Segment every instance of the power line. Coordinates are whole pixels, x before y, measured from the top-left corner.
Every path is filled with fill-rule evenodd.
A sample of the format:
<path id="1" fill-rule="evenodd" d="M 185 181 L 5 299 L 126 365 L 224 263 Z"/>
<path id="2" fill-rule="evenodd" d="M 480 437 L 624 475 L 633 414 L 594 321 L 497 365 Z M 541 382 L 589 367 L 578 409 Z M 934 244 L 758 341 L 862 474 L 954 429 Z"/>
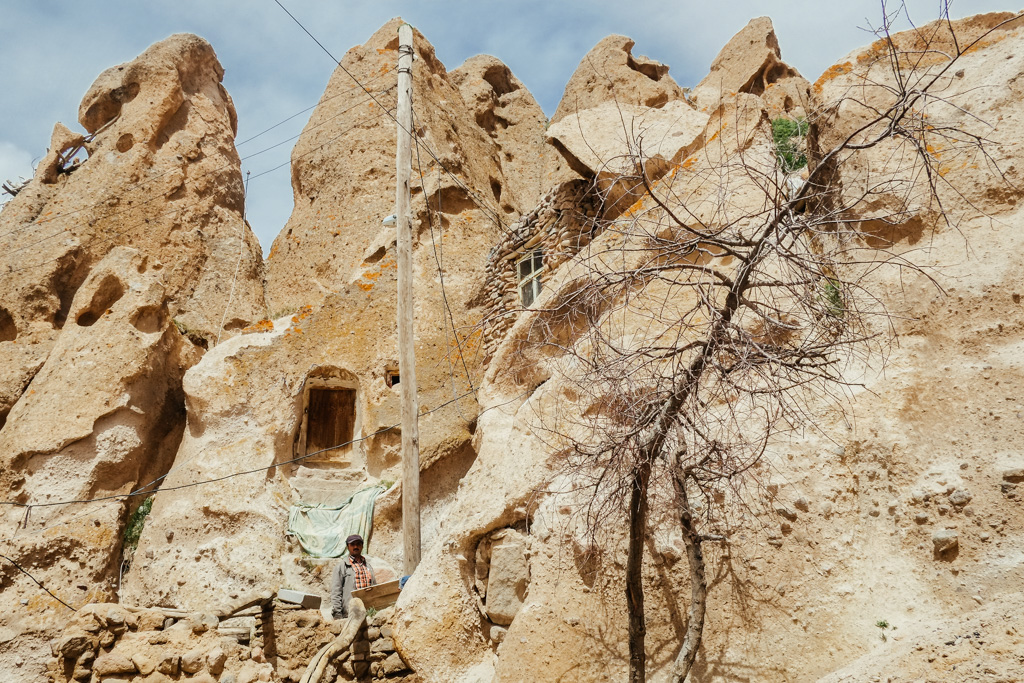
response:
<path id="1" fill-rule="evenodd" d="M 170 169 L 164 172 L 132 184 L 119 193 L 110 195 L 101 200 L 79 208 L 40 219 L 11 230 L 0 236 L 13 235 L 39 225 L 44 225 L 103 205 L 111 200 L 124 198 L 130 193 L 166 176 L 178 169 Z M 331 100 L 356 90 L 360 86 L 355 86 L 331 96 L 320 100 L 315 104 L 292 115 L 241 142 L 235 144 L 235 150 L 300 115 L 313 109 Z M 239 158 L 239 161 L 245 161 L 299 137 L 301 133 L 259 151 Z M 313 130 L 368 100 L 363 100 L 355 105 L 309 128 Z M 224 165 L 199 175 L 197 179 L 233 166 L 233 162 L 229 162 Z M 392 68 L 366 81 L 371 84 L 395 70 Z M 123 213 L 128 209 L 114 211 L 100 218 L 104 219 Z M 381 92 L 386 92 L 389 88 Z"/>
<path id="2" fill-rule="evenodd" d="M 90 499 L 41 504 L 35 506 L 28 504 L 0 501 L 0 504 L 27 507 L 39 507 L 65 504 L 103 502 L 118 499 L 125 499 L 138 495 L 156 495 L 163 492 L 192 487 L 224 480 L 236 476 L 265 471 L 328 451 L 361 441 L 399 426 L 395 424 L 358 439 L 354 439 L 344 444 L 320 450 L 292 460 L 271 465 L 266 467 L 233 474 L 218 478 L 165 489 L 160 489 L 144 493 L 137 491 L 127 494 Z M 75 609 L 45 587 L 42 583 L 15 561 L 6 555 L 0 554 L 0 558 L 4 559 L 28 577 L 40 588 L 67 608 L 74 611 Z M 533 389 L 528 389 L 502 403 L 489 407 L 478 413 L 477 418 L 491 410 L 503 407 L 531 393 Z M 476 392 L 467 392 L 430 410 L 421 412 L 420 416 L 431 414 Z M 146 485 L 146 487 L 164 478 L 166 474 Z"/>
<path id="3" fill-rule="evenodd" d="M 283 5 L 278 0 L 274 0 L 277 5 L 307 34 L 336 64 L 340 65 L 339 61 L 311 32 L 307 30 L 297 18 Z"/>
<path id="4" fill-rule="evenodd" d="M 4 559 L 12 565 L 22 573 L 26 575 L 44 591 L 67 608 L 73 611 L 77 611 L 74 608 L 52 592 L 47 588 L 37 579 L 27 571 L 18 563 L 6 555 L 0 554 L 0 558 Z"/>
<path id="5" fill-rule="evenodd" d="M 88 246 L 100 245 L 126 235 L 129 230 L 146 224 L 160 217 L 174 214 L 180 211 L 198 206 L 203 202 L 201 200 L 188 205 L 172 207 L 168 210 L 146 218 L 136 223 L 126 226 L 105 238 L 92 240 Z M 294 159 L 301 159 L 330 145 L 355 128 L 383 115 L 387 111 L 375 113 L 356 122 L 329 140 L 300 155 Z M 5 275 L 40 267 L 58 260 L 62 257 L 58 257 L 16 268 L 10 268 L 1 274 Z M 8 254 L 16 252 L 65 234 L 68 229 L 64 228 L 59 231 L 42 238 L 31 244 L 22 246 L 9 251 Z M 251 176 L 250 180 L 256 179 L 290 164 L 294 160 L 290 160 L 277 166 Z M 133 208 L 146 204 L 162 196 L 157 195 L 137 205 Z M 226 168 L 222 167 L 209 173 Z"/>
<path id="6" fill-rule="evenodd" d="M 466 363 L 462 346 L 462 342 L 459 338 L 450 304 L 447 298 L 443 267 L 443 228 L 438 220 L 439 238 L 440 247 L 434 240 L 433 215 L 430 206 L 430 201 L 425 192 L 425 183 L 419 151 L 420 147 L 419 139 L 416 139 L 416 157 L 421 186 L 424 190 L 424 199 L 427 211 L 428 225 L 431 237 L 432 250 L 437 267 L 443 302 L 451 326 L 452 332 L 469 386 L 475 394 L 476 389 Z M 449 350 L 448 356 L 449 373 L 452 380 L 452 386 L 453 394 L 456 390 Z M 439 190 L 437 194 L 438 204 L 438 213 L 441 213 L 441 194 Z M 446 347 L 448 325 L 445 325 Z"/>
<path id="7" fill-rule="evenodd" d="M 308 112 L 329 101 L 346 94 L 358 88 L 358 86 L 353 86 L 341 92 L 319 100 L 314 104 L 274 124 L 260 132 L 255 134 L 244 140 L 235 144 L 236 149 L 258 138 L 276 128 L 299 116 L 304 113 Z M 376 81 L 394 71 L 396 67 L 392 67 L 386 71 L 366 81 L 369 83 Z"/>
<path id="8" fill-rule="evenodd" d="M 490 214 L 491 219 L 506 233 L 511 231 L 504 223 L 497 210 L 493 209 L 482 199 L 481 195 L 464 183 L 444 165 L 431 148 L 423 142 L 423 148 L 434 161 L 452 180 L 466 191 L 486 214 Z M 374 95 L 344 65 L 341 61 L 337 60 L 331 52 L 293 15 L 283 6 L 279 0 L 273 0 L 302 30 L 314 40 L 345 74 L 349 76 L 364 92 L 376 101 Z M 416 139 L 415 132 L 407 130 L 389 111 L 389 116 L 401 130 Z"/>
<path id="9" fill-rule="evenodd" d="M 40 221 L 35 221 L 5 233 L 1 237 L 7 237 L 40 225 L 50 223 L 60 218 L 70 216 L 101 205 L 112 200 L 125 198 L 130 193 L 177 170 L 170 169 L 162 173 L 135 185 L 122 193 L 110 196 L 99 202 Z M 152 202 L 166 197 L 161 193 L 157 193 L 146 199 L 138 201 L 123 209 L 112 211 L 96 218 L 97 221 L 106 220 L 133 211 Z M 49 240 L 67 233 L 71 228 L 63 227 L 52 233 L 33 242 L 8 250 L 8 255 L 30 248 Z M 364 104 L 369 103 L 368 99 L 363 99 L 309 128 L 308 130 L 313 130 Z M 234 161 L 229 161 L 222 165 L 208 170 L 193 177 L 194 181 L 234 167 Z M 239 161 L 245 161 L 300 137 L 301 133 L 261 150 L 240 158 Z M 263 172 L 251 177 L 255 178 L 267 174 Z M 194 205 L 172 209 L 172 213 L 180 208 L 189 208 Z M 26 268 L 22 268 L 10 272 L 18 272 Z M 123 230 L 116 234 L 123 234 L 127 231 Z M 282 165 L 270 169 L 275 170 Z M 390 87 L 381 92 L 387 92 Z"/>
<path id="10" fill-rule="evenodd" d="M 399 427 L 401 423 L 396 423 L 390 426 L 382 428 L 370 434 L 350 440 L 341 444 L 325 448 L 288 460 L 266 466 L 233 473 L 210 479 L 147 491 L 140 489 L 124 494 L 116 494 L 88 499 L 79 499 L 39 503 L 24 503 L 13 501 L 0 501 L 0 505 L 24 508 L 39 508 L 78 504 L 86 504 L 114 500 L 124 500 L 143 495 L 152 495 L 189 488 L 222 481 L 236 477 L 266 471 L 305 460 L 310 457 L 351 445 L 368 439 Z M 420 418 L 442 409 L 474 393 L 475 390 L 457 396 L 434 408 L 420 413 Z"/>

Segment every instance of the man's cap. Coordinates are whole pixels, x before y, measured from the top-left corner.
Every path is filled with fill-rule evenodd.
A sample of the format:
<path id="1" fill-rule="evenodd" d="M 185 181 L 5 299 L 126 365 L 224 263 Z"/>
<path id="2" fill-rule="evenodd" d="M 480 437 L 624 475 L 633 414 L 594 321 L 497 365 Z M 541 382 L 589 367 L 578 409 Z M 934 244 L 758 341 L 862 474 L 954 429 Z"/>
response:
<path id="1" fill-rule="evenodd" d="M 348 536 L 346 540 L 346 545 L 353 544 L 351 543 L 358 542 L 362 543 L 363 539 L 360 535 L 356 534 L 351 534 L 353 535 Z"/>

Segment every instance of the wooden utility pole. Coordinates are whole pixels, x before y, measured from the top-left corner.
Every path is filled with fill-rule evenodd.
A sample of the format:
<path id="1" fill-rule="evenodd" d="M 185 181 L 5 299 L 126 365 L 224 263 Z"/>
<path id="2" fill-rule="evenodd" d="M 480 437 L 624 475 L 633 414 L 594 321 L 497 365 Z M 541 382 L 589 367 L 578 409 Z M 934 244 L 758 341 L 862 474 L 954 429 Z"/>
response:
<path id="1" fill-rule="evenodd" d="M 403 517 L 404 575 L 411 575 L 416 568 L 421 556 L 419 481 L 418 403 L 415 365 L 412 251 L 410 197 L 410 183 L 413 122 L 412 104 L 413 31 L 409 24 L 403 24 L 399 29 L 397 145 L 396 162 L 396 208 L 398 295 L 398 331 L 403 471 L 402 485 Z"/>

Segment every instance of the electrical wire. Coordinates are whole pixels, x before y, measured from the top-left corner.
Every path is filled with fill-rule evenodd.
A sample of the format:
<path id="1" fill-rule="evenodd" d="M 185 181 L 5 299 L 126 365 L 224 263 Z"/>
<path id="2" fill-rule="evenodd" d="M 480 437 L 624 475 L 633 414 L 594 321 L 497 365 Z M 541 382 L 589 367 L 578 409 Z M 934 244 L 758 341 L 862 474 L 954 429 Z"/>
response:
<path id="1" fill-rule="evenodd" d="M 0 554 L 0 558 L 4 559 L 12 565 L 22 573 L 26 575 L 44 591 L 67 608 L 73 611 L 77 611 L 67 603 L 48 589 L 42 583 L 26 570 L 18 563 L 6 555 Z"/>
<path id="2" fill-rule="evenodd" d="M 248 179 L 253 180 L 268 174 L 290 164 L 295 160 L 301 159 L 334 143 L 344 135 L 357 127 L 381 116 L 389 112 L 377 112 L 372 115 L 361 119 L 342 131 L 332 138 L 300 155 L 284 163 L 253 175 Z M 198 206 L 203 202 L 201 200 L 188 205 L 173 207 L 164 212 L 145 218 L 141 221 L 124 227 L 105 238 L 92 240 L 88 246 L 96 246 L 124 236 L 133 228 L 145 225 L 157 218 L 174 214 L 180 211 Z M 2 273 L 5 275 L 20 272 L 45 265 L 60 260 L 61 256 L 36 263 L 25 265 L 19 268 L 10 268 Z M 30 245 L 25 245 L 17 250 L 23 249 L 64 234 L 66 228 L 58 232 L 41 239 Z M 154 197 L 143 204 L 158 198 Z"/>
<path id="3" fill-rule="evenodd" d="M 0 501 L 0 505 L 24 508 L 39 508 L 79 504 L 86 504 L 114 500 L 124 500 L 143 495 L 154 495 L 223 481 L 236 477 L 266 471 L 305 460 L 310 457 L 349 446 L 402 426 L 400 422 L 387 427 L 382 428 L 370 434 L 350 440 L 341 444 L 325 448 L 288 460 L 257 468 L 227 474 L 220 477 L 146 491 L 140 489 L 124 494 L 115 494 L 88 499 L 78 499 L 39 503 L 24 503 L 13 501 Z M 429 415 L 475 393 L 475 390 L 455 397 L 432 409 L 419 413 L 418 417 Z"/>
<path id="4" fill-rule="evenodd" d="M 344 444 L 320 450 L 292 460 L 261 468 L 233 474 L 218 478 L 165 489 L 159 489 L 147 493 L 151 496 L 165 491 L 182 489 L 223 480 L 231 477 L 268 470 L 325 452 L 346 446 L 398 427 L 398 423 L 361 438 L 352 440 Z M 52 592 L 14 560 L 0 553 L 0 558 L 4 559 L 24 574 L 45 592 L 70 610 L 75 611 L 73 607 Z M 40 505 L 36 507 L 51 505 L 99 502 L 108 502 L 114 499 L 125 499 L 138 494 L 134 492 L 117 496 L 110 496 L 87 500 L 67 501 L 63 503 L 50 503 Z M 533 389 L 528 389 L 504 402 L 489 407 L 480 412 L 477 417 L 495 409 L 501 408 L 520 399 L 531 393 Z M 467 392 L 430 410 L 422 412 L 419 416 L 428 415 L 462 399 L 475 392 Z M 1 504 L 26 506 L 24 504 L 0 501 Z M 154 483 L 164 477 L 159 477 Z"/>
<path id="5" fill-rule="evenodd" d="M 426 193 L 426 186 L 420 156 L 420 144 L 418 139 L 414 138 L 416 142 L 416 153 L 417 167 L 427 212 L 428 225 L 431 237 L 432 251 L 437 268 L 443 303 L 456 345 L 466 378 L 472 392 L 477 392 L 465 359 L 462 341 L 459 337 L 455 324 L 454 316 L 446 293 L 446 289 L 443 266 L 443 228 L 438 219 L 438 230 L 441 234 L 435 242 L 433 213 L 430 207 L 430 200 Z M 448 334 L 448 325 L 444 325 L 446 341 L 446 358 L 448 362 L 453 394 L 457 391 L 450 356 L 450 347 L 447 340 Z M 438 203 L 438 213 L 440 214 L 441 193 L 439 184 L 437 195 Z M 415 110 L 413 116 L 415 122 Z"/>
<path id="6" fill-rule="evenodd" d="M 358 86 L 353 86 L 341 92 L 319 100 L 318 102 L 280 121 L 240 142 L 235 143 L 236 148 L 240 147 L 256 139 L 293 119 L 322 105 L 336 98 L 358 89 Z M 398 67 L 393 67 L 367 81 L 369 83 L 376 81 L 394 71 Z"/>
<path id="7" fill-rule="evenodd" d="M 471 188 L 448 169 L 430 147 L 424 141 L 423 148 L 434 161 L 449 177 L 472 197 L 474 201 L 485 213 L 489 215 L 499 228 L 506 233 L 510 232 L 509 227 L 504 224 L 498 211 L 490 207 L 482 198 L 481 194 Z M 337 60 L 331 52 L 278 0 L 273 1 L 319 46 L 332 60 L 347 75 L 368 95 L 376 101 L 373 95 L 344 65 L 341 61 Z M 389 113 L 389 115 L 400 129 L 410 136 L 416 137 L 414 132 L 408 130 L 399 122 L 395 116 Z"/>
<path id="8" fill-rule="evenodd" d="M 144 185 L 168 175 L 178 169 L 173 168 L 135 185 L 121 194 L 111 195 L 100 202 L 55 216 L 49 216 L 40 221 L 35 221 L 7 232 L 0 236 L 5 237 L 16 234 L 37 226 L 52 222 L 61 217 L 69 216 L 100 205 L 115 199 L 119 201 L 127 197 L 129 193 L 139 189 Z M 96 218 L 97 221 L 110 219 L 116 216 L 130 212 L 159 199 L 167 198 L 163 193 L 158 193 L 144 200 L 138 201 L 122 209 L 112 211 Z M 10 259 L 9 255 L 32 247 L 70 232 L 71 227 L 64 227 L 33 242 L 10 249 L 5 253 Z M 315 129 L 364 104 L 370 103 L 368 99 L 363 99 L 303 131 L 304 132 Z M 241 158 L 238 161 L 246 161 L 300 137 L 301 133 Z M 235 163 L 230 161 L 222 165 L 200 173 L 192 178 L 193 182 L 197 180 L 234 167 Z M 268 171 L 257 174 L 252 178 L 257 178 L 267 174 Z M 18 272 L 26 268 L 6 271 L 9 272 Z M 290 161 L 269 170 L 276 170 Z M 178 207 L 169 211 L 170 214 L 182 207 Z M 386 88 L 381 94 L 388 92 L 391 88 Z M 374 98 L 373 102 L 379 105 L 379 101 Z M 117 234 L 124 234 L 124 230 Z"/>

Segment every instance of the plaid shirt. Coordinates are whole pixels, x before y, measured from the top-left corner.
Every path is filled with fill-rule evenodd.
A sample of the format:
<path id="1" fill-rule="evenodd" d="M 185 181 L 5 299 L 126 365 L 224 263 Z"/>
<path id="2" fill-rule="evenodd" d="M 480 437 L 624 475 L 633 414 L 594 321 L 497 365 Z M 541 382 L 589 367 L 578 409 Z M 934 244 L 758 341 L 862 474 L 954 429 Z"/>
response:
<path id="1" fill-rule="evenodd" d="M 351 565 L 354 571 L 355 577 L 354 587 L 356 590 L 366 588 L 372 585 L 372 577 L 364 556 L 351 556 Z"/>

